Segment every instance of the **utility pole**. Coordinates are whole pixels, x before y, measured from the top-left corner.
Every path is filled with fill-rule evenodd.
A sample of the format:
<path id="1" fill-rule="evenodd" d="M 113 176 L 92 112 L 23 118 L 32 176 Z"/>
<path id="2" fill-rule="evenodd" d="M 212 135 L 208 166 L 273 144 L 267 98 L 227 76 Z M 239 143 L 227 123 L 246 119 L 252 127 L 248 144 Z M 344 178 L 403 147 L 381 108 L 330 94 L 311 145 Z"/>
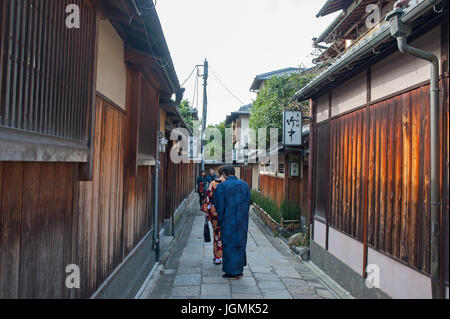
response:
<path id="1" fill-rule="evenodd" d="M 201 154 L 202 158 L 201 169 L 205 171 L 205 156 L 204 152 L 205 146 L 205 135 L 207 116 L 207 91 L 208 69 L 208 62 L 205 58 L 204 65 L 204 69 L 203 78 L 204 82 L 203 87 L 204 87 L 203 94 L 203 104 L 202 121 L 202 125 L 201 146 Z"/>

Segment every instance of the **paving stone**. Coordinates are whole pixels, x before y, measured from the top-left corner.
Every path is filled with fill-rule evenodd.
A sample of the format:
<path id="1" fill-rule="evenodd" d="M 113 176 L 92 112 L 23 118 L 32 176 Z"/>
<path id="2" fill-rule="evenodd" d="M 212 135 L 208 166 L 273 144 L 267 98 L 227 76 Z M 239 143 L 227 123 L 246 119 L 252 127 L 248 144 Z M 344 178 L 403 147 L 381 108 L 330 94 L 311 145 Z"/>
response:
<path id="1" fill-rule="evenodd" d="M 245 276 L 243 277 L 251 277 L 252 275 L 251 271 L 249 270 L 251 269 L 246 268 L 248 269 L 244 269 L 243 275 Z"/>
<path id="2" fill-rule="evenodd" d="M 201 273 L 201 270 L 202 268 L 198 266 L 199 267 L 191 267 L 193 266 L 184 267 L 180 266 L 180 268 L 178 270 L 178 274 L 190 274 Z"/>
<path id="3" fill-rule="evenodd" d="M 256 282 L 254 278 L 252 277 L 244 277 L 238 280 L 231 280 L 230 282 L 231 286 L 256 286 Z"/>
<path id="4" fill-rule="evenodd" d="M 173 285 L 176 286 L 192 286 L 201 285 L 201 275 L 199 274 L 178 274 L 176 277 Z"/>
<path id="5" fill-rule="evenodd" d="M 202 270 L 202 275 L 205 276 L 220 276 L 220 278 L 223 274 L 223 270 L 222 272 L 221 268 L 217 268 L 216 270 L 212 269 L 214 270 Z"/>
<path id="6" fill-rule="evenodd" d="M 301 279 L 285 278 L 281 278 L 281 279 L 286 286 L 289 287 L 308 287 L 309 289 L 308 282 L 308 281 Z"/>
<path id="7" fill-rule="evenodd" d="M 292 297 L 288 291 L 284 289 L 283 290 L 269 289 L 262 289 L 262 292 L 265 299 L 292 299 Z"/>
<path id="8" fill-rule="evenodd" d="M 235 299 L 245 299 L 249 300 L 258 299 L 263 299 L 263 296 L 260 294 L 250 294 L 242 293 L 232 293 L 232 298 Z"/>
<path id="9" fill-rule="evenodd" d="M 278 240 L 261 231 L 251 218 L 249 225 L 249 236 L 247 250 L 248 267 L 244 269 L 244 277 L 239 280 L 232 281 L 222 278 L 222 266 L 213 265 L 212 243 L 204 243 L 202 235 L 204 219 L 200 212 L 194 211 L 188 216 L 186 231 L 182 233 L 175 245 L 174 250 L 167 260 L 165 274 L 160 274 L 155 288 L 149 297 L 157 299 L 259 299 L 263 298 L 274 299 L 312 299 L 335 298 L 337 296 L 320 282 L 316 275 L 297 258 L 292 255 Z"/>
<path id="10" fill-rule="evenodd" d="M 321 296 L 317 295 L 313 294 L 315 295 L 308 295 L 296 294 L 292 294 L 292 297 L 295 299 L 300 299 L 298 300 L 305 299 L 324 299 Z"/>
<path id="11" fill-rule="evenodd" d="M 254 286 L 246 285 L 231 285 L 231 290 L 232 294 L 259 294 L 260 292 L 259 288 L 255 284 Z"/>
<path id="12" fill-rule="evenodd" d="M 288 286 L 288 290 L 291 294 L 304 295 L 312 295 L 316 294 L 315 290 L 309 287 L 305 286 L 298 286 L 294 287 L 290 286 L 289 288 Z"/>
<path id="13" fill-rule="evenodd" d="M 261 289 L 273 289 L 275 290 L 280 289 L 284 289 L 285 290 L 286 288 L 281 281 L 259 281 L 258 284 Z"/>
<path id="14" fill-rule="evenodd" d="M 172 275 L 177 273 L 177 269 L 164 269 L 161 273 L 165 275 Z"/>
<path id="15" fill-rule="evenodd" d="M 275 270 L 276 273 L 279 277 L 286 278 L 301 279 L 302 277 L 298 272 L 294 270 L 276 269 Z"/>
<path id="16" fill-rule="evenodd" d="M 183 287 L 174 287 L 172 290 L 171 297 L 182 297 L 186 298 L 197 297 L 200 295 L 200 286 L 185 286 Z"/>
<path id="17" fill-rule="evenodd" d="M 204 299 L 221 300 L 226 300 L 231 299 L 229 300 L 234 299 L 230 296 L 232 295 L 225 295 L 223 296 L 201 296 L 200 299 Z"/>
<path id="18" fill-rule="evenodd" d="M 278 281 L 280 280 L 278 276 L 276 274 L 270 273 L 254 273 L 254 277 L 258 280 L 263 281 Z"/>
<path id="19" fill-rule="evenodd" d="M 203 284 L 224 284 L 229 282 L 229 280 L 224 278 L 221 276 L 203 276 L 202 281 Z"/>
<path id="20" fill-rule="evenodd" d="M 203 284 L 201 287 L 201 296 L 204 297 L 222 296 L 226 296 L 231 297 L 230 285 L 228 284 Z"/>
<path id="21" fill-rule="evenodd" d="M 272 273 L 272 269 L 271 267 L 263 266 L 254 265 L 250 264 L 249 266 L 252 272 L 265 273 Z"/>
<path id="22" fill-rule="evenodd" d="M 316 288 L 315 290 L 318 295 L 325 298 L 330 299 L 334 299 L 336 298 L 335 294 L 331 292 L 327 289 L 320 289 Z"/>
<path id="23" fill-rule="evenodd" d="M 323 285 L 323 283 L 316 279 L 311 279 L 307 281 L 308 285 L 314 288 L 324 289 L 328 289 Z"/>

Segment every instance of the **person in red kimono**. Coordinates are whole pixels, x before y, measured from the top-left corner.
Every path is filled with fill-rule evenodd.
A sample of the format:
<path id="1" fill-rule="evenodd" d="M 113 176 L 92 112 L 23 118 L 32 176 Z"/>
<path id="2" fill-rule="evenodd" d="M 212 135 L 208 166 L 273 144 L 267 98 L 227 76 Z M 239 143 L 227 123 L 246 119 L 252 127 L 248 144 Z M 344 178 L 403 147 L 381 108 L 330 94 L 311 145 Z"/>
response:
<path id="1" fill-rule="evenodd" d="M 218 213 L 215 208 L 213 204 L 213 197 L 216 190 L 219 184 L 225 181 L 223 174 L 223 169 L 219 167 L 219 176 L 215 180 L 210 183 L 208 189 L 206 190 L 206 194 L 202 208 L 202 211 L 206 213 L 206 218 L 211 222 L 214 234 L 213 239 L 213 244 L 214 264 L 218 265 L 222 264 L 222 245 L 220 228 L 218 224 Z"/>

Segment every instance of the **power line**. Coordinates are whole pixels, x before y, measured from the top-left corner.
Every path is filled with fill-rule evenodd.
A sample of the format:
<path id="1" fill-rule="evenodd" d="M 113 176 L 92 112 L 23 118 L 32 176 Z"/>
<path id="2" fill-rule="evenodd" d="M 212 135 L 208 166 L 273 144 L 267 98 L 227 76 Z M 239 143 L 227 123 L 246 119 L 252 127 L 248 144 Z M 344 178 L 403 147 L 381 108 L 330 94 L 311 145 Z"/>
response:
<path id="1" fill-rule="evenodd" d="M 197 110 L 197 108 L 194 104 L 196 100 L 197 97 L 197 106 L 198 104 L 198 78 L 199 80 L 198 73 L 198 68 L 197 70 L 197 75 L 195 80 L 194 89 L 192 100 L 191 106 L 196 108 Z"/>
<path id="2" fill-rule="evenodd" d="M 186 83 L 192 76 L 197 69 L 198 72 L 198 66 L 195 66 L 194 68 L 187 79 L 181 84 L 181 87 L 183 87 Z"/>
<path id="3" fill-rule="evenodd" d="M 240 99 L 236 97 L 236 95 L 232 93 L 230 89 L 228 89 L 225 85 L 214 72 L 211 68 L 210 70 L 211 72 L 218 81 L 222 86 L 225 90 L 227 90 L 230 95 L 231 95 L 238 101 L 243 105 L 246 104 L 240 100 Z"/>

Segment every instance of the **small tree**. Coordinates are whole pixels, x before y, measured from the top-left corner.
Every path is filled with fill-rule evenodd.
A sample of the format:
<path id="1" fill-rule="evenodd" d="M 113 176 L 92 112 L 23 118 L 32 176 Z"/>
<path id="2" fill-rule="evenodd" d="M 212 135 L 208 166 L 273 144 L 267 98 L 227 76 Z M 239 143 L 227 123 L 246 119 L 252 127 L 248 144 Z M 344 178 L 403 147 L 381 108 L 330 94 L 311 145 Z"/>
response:
<path id="1" fill-rule="evenodd" d="M 302 111 L 305 116 L 309 116 L 310 112 L 308 103 L 291 102 L 292 96 L 299 90 L 308 84 L 313 77 L 313 75 L 298 74 L 293 74 L 285 76 L 276 76 L 267 81 L 266 86 L 260 91 L 256 100 L 254 101 L 250 118 L 250 127 L 256 130 L 263 128 L 279 128 L 279 140 L 281 140 L 282 134 L 282 121 L 283 111 L 286 109 L 298 109 Z"/>
<path id="2" fill-rule="evenodd" d="M 191 106 L 189 101 L 187 100 L 183 100 L 179 106 L 179 109 L 182 116 L 185 121 L 190 128 L 192 131 L 193 129 L 193 123 L 195 119 L 194 116 L 194 110 Z"/>
<path id="3" fill-rule="evenodd" d="M 226 121 L 224 121 L 220 123 L 215 125 L 209 125 L 208 128 L 214 128 L 218 129 L 221 133 L 222 139 L 222 161 L 226 160 L 225 159 L 225 130 L 227 127 L 228 129 L 230 125 L 226 125 L 225 122 Z M 205 145 L 206 145 L 212 142 L 212 141 L 207 138 Z"/>

